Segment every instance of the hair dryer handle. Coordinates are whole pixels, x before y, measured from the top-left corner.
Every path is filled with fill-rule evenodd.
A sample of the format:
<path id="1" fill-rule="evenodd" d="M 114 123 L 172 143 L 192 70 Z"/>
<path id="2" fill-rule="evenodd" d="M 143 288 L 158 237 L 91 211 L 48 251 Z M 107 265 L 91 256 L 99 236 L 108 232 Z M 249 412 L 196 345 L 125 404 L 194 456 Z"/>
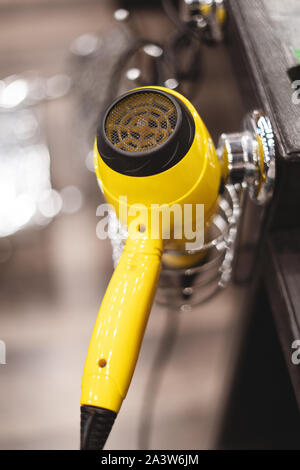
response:
<path id="1" fill-rule="evenodd" d="M 81 405 L 99 407 L 118 412 L 127 392 L 135 367 L 148 318 L 151 308 L 160 274 L 162 250 L 162 240 L 153 240 L 148 238 L 132 239 L 128 237 L 123 253 L 112 277 L 102 302 L 93 332 L 87 355 L 82 382 Z"/>

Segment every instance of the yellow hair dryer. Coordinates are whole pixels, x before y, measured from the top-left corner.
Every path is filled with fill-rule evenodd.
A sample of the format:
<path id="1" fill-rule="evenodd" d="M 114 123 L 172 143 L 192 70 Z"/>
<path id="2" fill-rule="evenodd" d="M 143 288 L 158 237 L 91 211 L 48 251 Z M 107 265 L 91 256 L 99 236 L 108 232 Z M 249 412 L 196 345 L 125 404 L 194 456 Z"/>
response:
<path id="1" fill-rule="evenodd" d="M 112 277 L 102 302 L 96 322 L 88 351 L 83 375 L 81 399 L 81 449 L 98 449 L 103 448 L 116 416 L 126 395 L 135 367 L 159 278 L 164 247 L 185 242 L 184 236 L 180 240 L 174 235 L 178 221 L 171 226 L 169 239 L 165 237 L 165 226 L 159 217 L 154 223 L 153 204 L 169 208 L 176 204 L 183 208 L 185 204 L 204 204 L 204 227 L 208 225 L 215 210 L 221 179 L 221 169 L 211 137 L 197 112 L 190 102 L 177 92 L 159 87 L 134 89 L 119 98 L 106 111 L 101 121 L 95 144 L 95 162 L 96 174 L 106 199 L 114 208 L 121 223 L 128 227 L 128 235 L 123 253 Z M 193 264 L 195 255 L 190 254 L 181 262 Z M 136 210 L 142 207 L 138 219 Z M 166 263 L 174 263 L 169 258 Z"/>

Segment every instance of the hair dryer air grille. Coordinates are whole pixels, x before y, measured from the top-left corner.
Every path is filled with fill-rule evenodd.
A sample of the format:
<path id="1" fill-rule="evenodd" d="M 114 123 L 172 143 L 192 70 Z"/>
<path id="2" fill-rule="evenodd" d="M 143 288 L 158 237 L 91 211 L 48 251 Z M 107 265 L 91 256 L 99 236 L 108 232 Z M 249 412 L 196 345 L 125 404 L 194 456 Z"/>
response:
<path id="1" fill-rule="evenodd" d="M 113 145 L 121 150 L 129 152 L 143 152 L 151 150 L 161 145 L 166 142 L 175 129 L 177 121 L 177 111 L 173 102 L 163 94 L 154 92 L 143 92 L 129 95 L 118 102 L 115 105 L 110 111 L 106 119 L 105 126 L 106 136 Z"/>
<path id="2" fill-rule="evenodd" d="M 195 125 L 193 117 L 183 102 L 170 93 L 152 88 L 142 88 L 137 90 L 133 90 L 118 98 L 103 114 L 98 128 L 97 143 L 99 155 L 110 168 L 122 174 L 133 176 L 148 176 L 161 173 L 176 165 L 187 153 L 192 144 L 195 132 Z"/>

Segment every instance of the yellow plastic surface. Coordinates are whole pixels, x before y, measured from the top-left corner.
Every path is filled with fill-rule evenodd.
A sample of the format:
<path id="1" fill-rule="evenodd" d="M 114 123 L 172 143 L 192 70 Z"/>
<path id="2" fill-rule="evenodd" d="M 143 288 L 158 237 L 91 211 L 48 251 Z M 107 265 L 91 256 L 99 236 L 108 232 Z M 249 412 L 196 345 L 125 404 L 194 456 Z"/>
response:
<path id="1" fill-rule="evenodd" d="M 140 240 L 128 238 L 122 256 L 110 282 L 102 302 L 93 332 L 86 360 L 82 383 L 81 404 L 102 407 L 118 412 L 122 402 L 125 397 L 134 371 L 146 325 L 153 301 L 160 272 L 162 249 L 162 241 L 146 239 Z"/>

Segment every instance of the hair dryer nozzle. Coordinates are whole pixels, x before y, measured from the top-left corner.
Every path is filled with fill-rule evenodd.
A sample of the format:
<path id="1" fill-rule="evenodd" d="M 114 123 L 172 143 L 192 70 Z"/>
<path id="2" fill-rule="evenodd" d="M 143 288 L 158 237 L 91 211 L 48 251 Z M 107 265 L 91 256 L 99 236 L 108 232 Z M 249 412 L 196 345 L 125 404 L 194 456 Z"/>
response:
<path id="1" fill-rule="evenodd" d="M 131 91 L 120 97 L 107 109 L 101 121 L 98 131 L 97 142 L 98 150 L 102 158 L 109 167 L 118 172 L 130 176 L 149 176 L 165 171 L 173 166 L 183 158 L 191 146 L 194 138 L 195 128 L 193 117 L 183 102 L 168 92 L 151 88 L 144 88 Z"/>

